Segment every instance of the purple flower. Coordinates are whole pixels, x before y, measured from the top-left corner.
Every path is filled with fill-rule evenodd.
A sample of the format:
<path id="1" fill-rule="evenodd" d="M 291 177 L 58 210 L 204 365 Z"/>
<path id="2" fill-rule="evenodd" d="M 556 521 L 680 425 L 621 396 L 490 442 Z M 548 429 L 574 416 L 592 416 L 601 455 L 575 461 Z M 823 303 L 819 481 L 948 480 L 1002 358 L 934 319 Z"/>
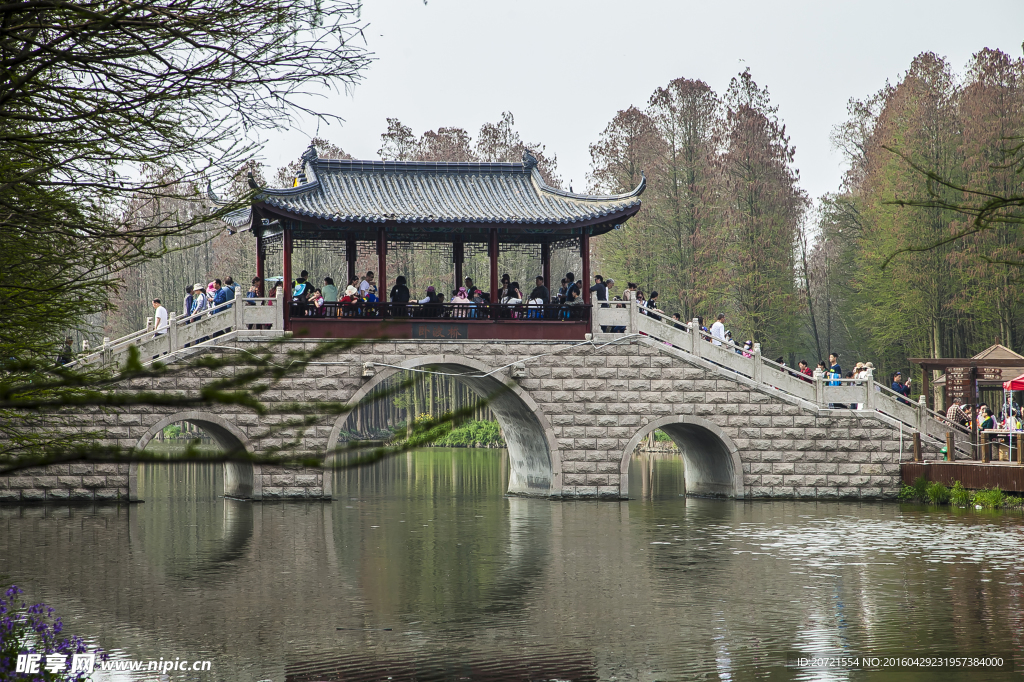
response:
<path id="1" fill-rule="evenodd" d="M 23 591 L 13 584 L 0 600 L 0 682 L 12 680 L 38 680 L 42 682 L 85 680 L 87 673 L 79 672 L 72 675 L 69 666 L 66 671 L 54 674 L 40 667 L 40 673 L 14 673 L 16 657 L 23 653 L 62 654 L 69 657 L 76 653 L 89 653 L 89 648 L 82 638 L 75 636 L 60 638 L 64 624 L 60 617 L 54 617 L 55 610 L 41 603 L 28 606 L 23 602 L 18 606 L 15 600 Z M 108 655 L 95 647 L 92 652 L 101 660 L 108 660 Z"/>

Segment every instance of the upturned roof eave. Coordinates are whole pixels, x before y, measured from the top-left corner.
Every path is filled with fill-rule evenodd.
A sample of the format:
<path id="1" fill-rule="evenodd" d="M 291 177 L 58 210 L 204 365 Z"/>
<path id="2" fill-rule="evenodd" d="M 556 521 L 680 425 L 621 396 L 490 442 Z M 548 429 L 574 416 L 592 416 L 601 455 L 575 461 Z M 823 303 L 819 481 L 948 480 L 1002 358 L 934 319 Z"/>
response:
<path id="1" fill-rule="evenodd" d="M 428 226 L 453 225 L 451 226 L 509 229 L 520 228 L 544 228 L 558 234 L 567 234 L 585 227 L 607 225 L 607 229 L 593 234 L 602 234 L 635 215 L 641 208 L 639 200 L 609 212 L 596 216 L 558 221 L 529 220 L 467 219 L 450 219 L 440 218 L 430 219 L 398 217 L 322 215 L 261 201 L 254 204 L 253 208 L 285 218 L 320 222 L 341 228 L 345 226 L 372 226 L 389 225 L 393 227 L 421 225 Z M 251 215 L 255 216 L 257 211 L 252 211 Z"/>

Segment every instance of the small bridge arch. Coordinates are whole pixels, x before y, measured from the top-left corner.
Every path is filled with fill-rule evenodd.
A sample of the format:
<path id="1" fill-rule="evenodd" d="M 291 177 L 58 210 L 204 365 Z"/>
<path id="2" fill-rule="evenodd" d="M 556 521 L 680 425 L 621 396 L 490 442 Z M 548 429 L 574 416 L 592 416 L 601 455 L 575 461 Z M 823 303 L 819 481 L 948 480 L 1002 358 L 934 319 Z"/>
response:
<path id="1" fill-rule="evenodd" d="M 742 461 L 737 447 L 730 437 L 716 424 L 700 417 L 685 415 L 670 415 L 652 421 L 638 431 L 627 444 L 620 462 L 620 497 L 628 498 L 628 472 L 630 460 L 634 451 L 644 437 L 659 428 L 680 448 L 684 464 L 684 477 L 687 494 L 740 498 L 744 497 Z"/>
<path id="2" fill-rule="evenodd" d="M 220 416 L 204 411 L 193 410 L 180 412 L 164 417 L 149 428 L 135 446 L 137 451 L 141 451 L 166 427 L 174 423 L 188 422 L 202 429 L 225 451 L 244 451 L 250 453 L 254 453 L 254 448 L 245 433 L 229 421 Z M 261 488 L 261 467 L 257 464 L 241 462 L 224 462 L 224 495 L 241 498 L 262 499 Z M 129 501 L 138 501 L 138 462 L 132 462 L 129 467 Z"/>
<path id="3" fill-rule="evenodd" d="M 478 361 L 456 355 L 433 355 L 407 359 L 395 367 L 386 368 L 380 371 L 351 397 L 350 404 L 357 405 L 388 378 L 401 371 L 428 367 L 453 375 L 456 380 L 463 383 L 481 397 L 489 399 L 488 405 L 501 425 L 509 453 L 510 469 L 508 493 L 535 496 L 540 495 L 559 494 L 561 490 L 561 464 L 557 442 L 553 430 L 537 404 L 529 394 L 509 379 L 508 375 Z M 338 416 L 328 440 L 327 450 L 330 454 L 337 446 L 344 425 L 354 410 Z"/>

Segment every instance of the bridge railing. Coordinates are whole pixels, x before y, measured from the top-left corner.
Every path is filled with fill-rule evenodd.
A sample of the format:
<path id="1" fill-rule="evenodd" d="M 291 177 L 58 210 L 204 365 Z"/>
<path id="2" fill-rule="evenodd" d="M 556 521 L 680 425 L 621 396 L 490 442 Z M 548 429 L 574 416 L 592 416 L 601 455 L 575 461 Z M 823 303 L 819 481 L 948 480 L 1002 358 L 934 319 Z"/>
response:
<path id="1" fill-rule="evenodd" d="M 76 364 L 84 365 L 103 364 L 123 364 L 131 347 L 137 348 L 144 362 L 190 347 L 208 343 L 226 333 L 243 330 L 283 330 L 283 292 L 278 292 L 277 298 L 244 298 L 240 290 L 236 289 L 234 298 L 195 315 L 178 317 L 174 311 L 169 313 L 167 326 L 159 334 L 149 320 L 145 328 L 112 341 L 105 340 L 102 346 L 94 352 L 77 358 Z"/>
<path id="2" fill-rule="evenodd" d="M 535 304 L 523 303 L 513 305 L 496 303 L 477 304 L 469 303 L 419 303 L 414 301 L 409 303 L 366 302 L 352 303 L 326 302 L 320 308 L 307 304 L 291 303 L 290 314 L 295 322 L 304 322 L 342 318 L 346 322 L 393 320 L 452 320 L 460 322 L 513 321 L 556 322 L 568 321 L 585 322 L 590 319 L 590 305 Z"/>
<path id="3" fill-rule="evenodd" d="M 912 430 L 916 430 L 936 444 L 945 444 L 946 432 L 955 432 L 957 451 L 970 456 L 970 431 L 962 426 L 948 422 L 942 414 L 928 408 L 923 402 L 913 403 L 873 379 L 832 379 L 806 376 L 795 369 L 762 357 L 759 343 L 750 352 L 718 341 L 699 328 L 697 320 L 684 323 L 665 318 L 661 313 L 643 309 L 634 300 L 620 303 L 611 303 L 609 308 L 594 306 L 594 328 L 628 334 L 642 334 L 717 365 L 728 373 L 733 373 L 794 398 L 828 409 L 849 409 L 878 412 Z"/>

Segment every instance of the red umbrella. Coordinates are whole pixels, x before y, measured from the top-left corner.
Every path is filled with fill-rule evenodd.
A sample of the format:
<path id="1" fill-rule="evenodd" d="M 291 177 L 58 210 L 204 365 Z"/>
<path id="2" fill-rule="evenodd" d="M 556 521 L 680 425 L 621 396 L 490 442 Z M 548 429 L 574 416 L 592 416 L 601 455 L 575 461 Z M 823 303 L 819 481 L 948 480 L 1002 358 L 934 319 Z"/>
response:
<path id="1" fill-rule="evenodd" d="M 1004 405 L 1008 404 L 1012 404 L 1012 392 L 1018 390 L 1024 390 L 1024 374 L 1003 383 L 1004 393 Z M 1013 462 L 1013 438 L 1009 438 L 1009 454 L 1008 459 Z M 1008 418 L 1011 432 L 1015 430 L 1016 420 L 1012 418 Z"/>

